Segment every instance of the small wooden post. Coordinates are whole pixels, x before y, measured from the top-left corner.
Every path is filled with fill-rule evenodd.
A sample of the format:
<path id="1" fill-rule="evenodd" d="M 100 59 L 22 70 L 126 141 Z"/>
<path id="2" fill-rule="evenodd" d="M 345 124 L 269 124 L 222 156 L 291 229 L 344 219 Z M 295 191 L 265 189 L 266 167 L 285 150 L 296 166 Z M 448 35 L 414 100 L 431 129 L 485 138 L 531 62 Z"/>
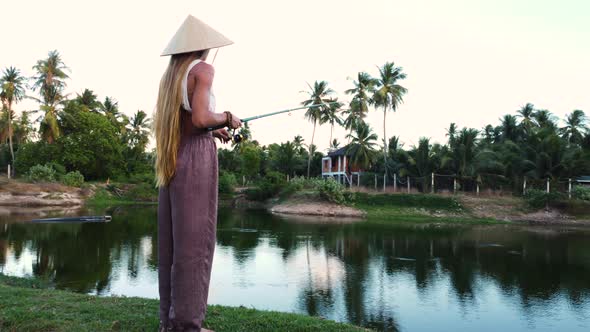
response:
<path id="1" fill-rule="evenodd" d="M 431 174 L 431 193 L 434 193 L 435 192 L 434 185 L 435 187 L 434 173 L 433 171 Z"/>
<path id="2" fill-rule="evenodd" d="M 375 174 L 375 180 L 374 178 L 375 182 L 375 190 L 377 190 L 377 174 Z"/>
<path id="3" fill-rule="evenodd" d="M 287 182 L 290 182 L 289 174 L 287 174 L 286 178 L 287 176 Z"/>
<path id="4" fill-rule="evenodd" d="M 480 190 L 479 181 L 476 185 L 476 195 L 479 196 Z"/>
<path id="5" fill-rule="evenodd" d="M 357 187 L 360 187 L 360 177 L 361 175 L 360 170 L 357 174 Z"/>
<path id="6" fill-rule="evenodd" d="M 546 192 L 549 193 L 550 193 L 550 182 L 549 178 L 547 178 L 546 183 Z"/>
<path id="7" fill-rule="evenodd" d="M 7 167 L 8 168 L 7 171 L 7 175 L 8 179 L 11 179 L 11 166 L 9 163 Z"/>
<path id="8" fill-rule="evenodd" d="M 572 195 L 572 181 L 570 177 L 568 180 L 568 198 L 571 199 Z"/>
<path id="9" fill-rule="evenodd" d="M 410 192 L 410 178 L 411 177 L 407 176 L 407 191 L 409 195 Z"/>
<path id="10" fill-rule="evenodd" d="M 383 190 L 385 193 L 386 187 L 386 173 L 384 173 L 383 180 L 384 181 L 383 186 Z"/>
<path id="11" fill-rule="evenodd" d="M 457 180 L 458 179 L 454 178 L 453 189 L 453 193 L 456 194 L 457 188 Z"/>
<path id="12" fill-rule="evenodd" d="M 523 196 L 526 195 L 527 179 L 528 178 L 524 177 L 523 188 Z"/>

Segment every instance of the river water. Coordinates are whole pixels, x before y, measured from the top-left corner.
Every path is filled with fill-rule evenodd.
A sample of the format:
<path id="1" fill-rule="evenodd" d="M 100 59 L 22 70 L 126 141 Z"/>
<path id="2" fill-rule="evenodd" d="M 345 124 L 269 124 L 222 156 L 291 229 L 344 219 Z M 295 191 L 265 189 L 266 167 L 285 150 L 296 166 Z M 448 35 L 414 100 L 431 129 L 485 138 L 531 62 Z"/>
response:
<path id="1" fill-rule="evenodd" d="M 387 331 L 590 331 L 590 229 L 581 229 L 498 225 L 476 226 L 409 224 L 388 225 L 364 222 L 338 224 L 280 218 L 261 211 L 244 211 L 220 209 L 217 239 L 209 297 L 209 303 L 306 314 Z M 47 278 L 58 288 L 105 296 L 110 294 L 157 298 L 157 227 L 155 206 L 109 208 L 105 211 L 83 211 L 84 214 L 112 214 L 114 219 L 109 223 L 83 224 L 35 224 L 16 221 L 14 217 L 0 218 L 0 273 L 16 276 L 33 276 Z"/>

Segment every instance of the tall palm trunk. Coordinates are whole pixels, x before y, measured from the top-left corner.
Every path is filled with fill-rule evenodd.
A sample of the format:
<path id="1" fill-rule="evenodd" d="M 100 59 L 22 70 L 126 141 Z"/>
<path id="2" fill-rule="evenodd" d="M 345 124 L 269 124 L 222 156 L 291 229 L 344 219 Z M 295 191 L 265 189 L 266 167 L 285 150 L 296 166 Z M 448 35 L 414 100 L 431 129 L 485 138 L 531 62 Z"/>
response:
<path id="1" fill-rule="evenodd" d="M 333 130 L 334 125 L 332 122 L 331 127 L 330 135 L 329 146 L 328 144 L 329 150 L 332 144 L 332 142 Z"/>
<path id="2" fill-rule="evenodd" d="M 316 122 L 314 122 L 314 126 L 312 136 L 311 143 L 309 147 L 308 159 L 307 172 L 307 178 L 310 178 L 310 166 L 312 155 L 312 151 L 311 151 L 313 144 L 315 133 L 316 126 Z"/>
<path id="3" fill-rule="evenodd" d="M 15 158 L 13 148 L 13 143 L 12 138 L 13 134 L 12 127 L 12 112 L 11 108 L 12 104 L 10 101 L 8 104 L 8 128 L 9 142 L 9 146 L 12 160 L 12 164 L 11 173 L 14 167 L 14 162 Z"/>
<path id="4" fill-rule="evenodd" d="M 383 122 L 384 136 L 383 141 L 384 139 L 384 162 L 385 174 L 385 178 L 387 178 L 387 145 L 386 126 L 386 116 L 387 106 L 384 106 L 384 118 Z M 384 184 L 385 186 L 385 181 Z"/>

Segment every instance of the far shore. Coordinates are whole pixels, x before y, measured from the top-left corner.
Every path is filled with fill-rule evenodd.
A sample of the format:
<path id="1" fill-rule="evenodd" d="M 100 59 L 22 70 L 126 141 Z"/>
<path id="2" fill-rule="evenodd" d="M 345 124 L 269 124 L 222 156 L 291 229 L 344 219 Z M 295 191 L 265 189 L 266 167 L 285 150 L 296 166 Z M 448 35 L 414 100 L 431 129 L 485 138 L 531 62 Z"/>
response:
<path id="1" fill-rule="evenodd" d="M 297 197 L 261 202 L 248 201 L 243 195 L 220 195 L 219 205 L 233 208 L 262 209 L 291 219 L 295 217 L 322 218 L 324 223 L 332 219 L 336 221 L 349 220 L 365 220 L 383 222 L 425 222 L 488 223 L 493 222 L 543 225 L 590 226 L 590 215 L 575 216 L 556 209 L 533 210 L 526 207 L 523 198 L 508 196 L 493 196 L 453 195 L 357 193 L 359 201 L 352 204 L 341 205 L 321 200 Z M 14 180 L 0 182 L 0 217 L 26 220 L 28 216 L 47 217 L 56 215 L 75 216 L 86 206 L 104 206 L 146 204 L 157 204 L 157 194 L 139 199 L 122 198 L 106 192 L 106 183 L 87 183 L 82 188 L 70 187 L 57 183 L 31 183 Z"/>

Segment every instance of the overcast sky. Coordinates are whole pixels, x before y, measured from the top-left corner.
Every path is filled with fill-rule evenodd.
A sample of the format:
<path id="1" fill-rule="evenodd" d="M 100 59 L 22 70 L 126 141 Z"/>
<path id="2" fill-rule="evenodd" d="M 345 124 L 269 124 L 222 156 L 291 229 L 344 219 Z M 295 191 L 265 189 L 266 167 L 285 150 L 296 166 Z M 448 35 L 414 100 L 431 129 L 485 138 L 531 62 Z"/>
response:
<path id="1" fill-rule="evenodd" d="M 351 78 L 360 70 L 377 76 L 377 66 L 391 60 L 403 68 L 408 77 L 402 83 L 409 91 L 397 113 L 388 114 L 387 135 L 400 135 L 407 147 L 415 144 L 422 135 L 444 143 L 445 129 L 451 121 L 463 126 L 481 128 L 489 123 L 496 124 L 502 115 L 515 111 L 529 101 L 539 108 L 548 109 L 561 118 L 575 109 L 590 110 L 590 0 L 441 0 L 287 1 L 119 1 L 33 1 L 1 1 L 0 24 L 3 28 L 0 67 L 15 66 L 28 76 L 33 75 L 32 66 L 51 50 L 58 49 L 71 72 L 67 90 L 74 96 L 85 88 L 93 89 L 102 101 L 105 96 L 114 96 L 123 112 L 130 115 L 140 108 L 151 114 L 154 108 L 159 80 L 169 59 L 159 55 L 188 13 L 196 16 L 232 39 L 236 44 L 221 49 L 214 64 L 217 70 L 214 85 L 218 112 L 227 110 L 244 117 L 298 106 L 305 96 L 301 91 L 316 80 L 326 80 L 343 101 L 351 98 L 343 94 L 352 84 Z M 265 144 L 289 140 L 299 134 L 310 142 L 312 129 L 300 110 L 289 116 L 283 115 L 251 122 L 254 138 Z M 382 114 L 380 110 L 371 112 L 368 121 L 381 138 L 383 133 Z M 330 131 L 328 126 L 323 126 L 316 131 L 316 142 L 321 149 L 327 149 Z M 33 109 L 37 106 L 29 101 L 16 106 L 17 112 Z M 333 134 L 344 142 L 345 131 L 338 128 Z"/>

